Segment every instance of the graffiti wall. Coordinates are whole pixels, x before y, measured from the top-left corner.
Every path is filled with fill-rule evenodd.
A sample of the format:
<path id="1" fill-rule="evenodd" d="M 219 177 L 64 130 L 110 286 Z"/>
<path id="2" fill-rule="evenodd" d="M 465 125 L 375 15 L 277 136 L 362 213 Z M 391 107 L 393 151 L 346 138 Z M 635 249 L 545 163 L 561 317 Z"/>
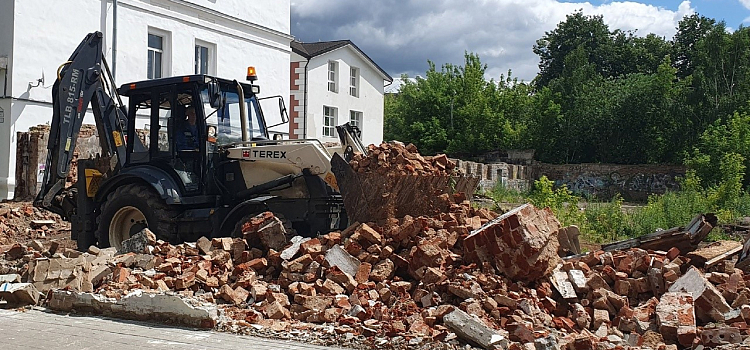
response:
<path id="1" fill-rule="evenodd" d="M 536 163 L 529 165 L 523 165 L 503 163 L 496 163 L 486 164 L 468 161 L 454 160 L 462 171 L 466 174 L 481 177 L 480 190 L 488 191 L 501 182 L 505 187 L 523 191 L 529 188 L 533 181 L 545 176 L 555 182 L 556 186 L 566 185 L 573 192 L 582 196 L 604 200 L 612 199 L 617 193 L 627 201 L 646 201 L 650 194 L 662 194 L 669 190 L 675 190 L 679 189 L 678 177 L 684 176 L 686 169 L 682 166 L 652 165 L 575 164 L 556 165 L 552 164 Z"/>
<path id="2" fill-rule="evenodd" d="M 675 190 L 679 189 L 678 177 L 685 176 L 686 168 L 682 166 L 654 165 L 622 165 L 600 164 L 555 165 L 549 164 L 533 164 L 532 177 L 537 179 L 544 175 L 551 180 L 558 186 L 567 185 L 570 190 L 577 194 L 602 199 L 611 199 L 614 195 L 619 194 L 627 201 L 645 201 L 650 194 L 662 194 L 669 190 Z"/>

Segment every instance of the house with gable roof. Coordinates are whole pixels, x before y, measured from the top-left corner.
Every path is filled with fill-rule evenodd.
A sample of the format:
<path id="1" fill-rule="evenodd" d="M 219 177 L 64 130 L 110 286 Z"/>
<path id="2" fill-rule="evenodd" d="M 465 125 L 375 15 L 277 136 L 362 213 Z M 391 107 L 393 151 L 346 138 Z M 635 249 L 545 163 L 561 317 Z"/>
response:
<path id="1" fill-rule="evenodd" d="M 350 40 L 307 43 L 292 41 L 291 46 L 291 79 L 289 109 L 289 139 L 318 139 L 325 143 L 338 143 L 338 138 L 335 126 L 349 122 L 361 129 L 363 144 L 378 144 L 383 141 L 384 97 L 384 86 L 393 82 L 393 78 L 379 66 Z"/>

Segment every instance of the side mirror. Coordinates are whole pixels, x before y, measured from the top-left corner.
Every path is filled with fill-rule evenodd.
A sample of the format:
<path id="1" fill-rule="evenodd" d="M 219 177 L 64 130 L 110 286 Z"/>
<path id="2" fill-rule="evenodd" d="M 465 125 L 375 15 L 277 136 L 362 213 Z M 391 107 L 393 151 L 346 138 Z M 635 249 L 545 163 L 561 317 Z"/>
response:
<path id="1" fill-rule="evenodd" d="M 278 100 L 278 104 L 280 121 L 274 117 L 270 122 L 279 122 L 267 127 L 270 128 L 285 124 L 289 122 L 289 118 L 288 113 L 283 97 L 279 95 L 275 96 L 264 97 L 258 99 L 259 102 L 267 100 L 276 99 Z M 269 122 L 268 118 L 266 121 Z M 270 110 L 270 105 L 269 108 Z"/>
<path id="2" fill-rule="evenodd" d="M 279 97 L 279 110 L 282 122 L 283 123 L 287 123 L 289 122 L 289 118 L 287 109 L 283 98 Z"/>
<path id="3" fill-rule="evenodd" d="M 219 83 L 215 81 L 208 82 L 208 87 L 209 101 L 212 108 L 219 109 L 223 107 L 223 100 L 221 97 L 221 92 L 220 88 Z"/>

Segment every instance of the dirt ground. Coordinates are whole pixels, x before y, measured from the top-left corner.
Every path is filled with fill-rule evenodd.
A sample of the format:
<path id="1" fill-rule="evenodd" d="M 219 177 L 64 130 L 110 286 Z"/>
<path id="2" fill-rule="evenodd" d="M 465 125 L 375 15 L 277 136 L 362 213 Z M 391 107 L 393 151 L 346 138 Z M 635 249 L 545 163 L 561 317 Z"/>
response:
<path id="1" fill-rule="evenodd" d="M 35 239 L 44 242 L 57 241 L 61 247 L 72 248 L 76 248 L 76 242 L 70 239 L 70 223 L 65 221 L 58 215 L 45 210 L 35 208 L 31 202 L 16 202 L 4 201 L 0 203 L 0 251 L 4 250 L 3 247 L 18 243 L 27 244 Z"/>

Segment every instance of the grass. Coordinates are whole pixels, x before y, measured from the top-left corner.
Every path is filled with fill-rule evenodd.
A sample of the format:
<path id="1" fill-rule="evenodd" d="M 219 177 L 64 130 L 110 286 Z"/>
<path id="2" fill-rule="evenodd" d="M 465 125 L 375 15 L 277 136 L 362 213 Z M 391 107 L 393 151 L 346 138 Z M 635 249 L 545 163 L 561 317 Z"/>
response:
<path id="1" fill-rule="evenodd" d="M 618 196 L 607 202 L 587 203 L 584 209 L 579 207 L 580 197 L 574 195 L 565 187 L 555 189 L 551 181 L 545 177 L 535 182 L 532 191 L 525 193 L 504 188 L 501 184 L 486 194 L 501 203 L 517 203 L 530 202 L 539 207 L 550 207 L 563 225 L 578 225 L 582 234 L 582 239 L 594 243 L 606 243 L 639 236 L 663 229 L 687 225 L 696 214 L 713 212 L 718 216 L 720 224 L 735 222 L 739 218 L 750 215 L 750 195 L 739 187 L 732 192 L 721 186 L 707 189 L 703 189 L 693 183 L 691 178 L 686 179 L 682 190 L 661 195 L 652 195 L 644 206 L 628 210 L 623 210 L 623 200 Z M 738 239 L 715 228 L 709 236 L 708 240 Z"/>

